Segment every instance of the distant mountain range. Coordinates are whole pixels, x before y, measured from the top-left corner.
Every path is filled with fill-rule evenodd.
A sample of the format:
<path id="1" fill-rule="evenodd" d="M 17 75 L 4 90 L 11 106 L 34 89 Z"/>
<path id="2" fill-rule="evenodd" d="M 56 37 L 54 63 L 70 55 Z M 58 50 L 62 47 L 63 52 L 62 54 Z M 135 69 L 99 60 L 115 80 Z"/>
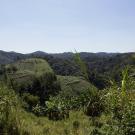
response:
<path id="1" fill-rule="evenodd" d="M 72 52 L 56 53 L 48 53 L 40 51 L 38 51 L 31 53 L 27 54 L 23 54 L 15 52 L 11 51 L 13 52 L 8 52 L 0 50 L 0 64 L 6 64 L 14 62 L 18 60 L 27 58 L 32 57 L 42 57 L 40 58 L 44 57 L 42 58 L 48 57 L 52 57 L 62 59 L 69 59 L 73 57 L 73 53 Z M 80 54 L 82 58 L 86 59 L 88 58 L 92 58 L 99 57 L 97 58 L 113 57 L 117 55 L 121 55 L 130 54 L 132 53 L 108 53 L 103 52 L 95 53 L 81 52 Z"/>

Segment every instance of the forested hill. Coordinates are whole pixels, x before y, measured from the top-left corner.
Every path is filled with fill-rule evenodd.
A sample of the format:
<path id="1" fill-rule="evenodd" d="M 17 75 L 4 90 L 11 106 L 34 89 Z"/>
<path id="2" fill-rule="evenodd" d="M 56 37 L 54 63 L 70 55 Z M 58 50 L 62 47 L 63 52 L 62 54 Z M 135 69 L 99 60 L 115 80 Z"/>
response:
<path id="1" fill-rule="evenodd" d="M 88 67 L 89 75 L 91 82 L 100 88 L 104 88 L 108 83 L 108 80 L 120 80 L 121 75 L 121 71 L 126 65 L 130 65 L 134 66 L 135 64 L 135 54 L 134 52 L 130 53 L 103 53 L 105 52 L 95 53 L 81 52 L 80 54 L 81 58 L 85 61 Z M 35 57 L 42 58 L 48 61 L 48 62 L 56 74 L 61 75 L 72 75 L 77 76 L 81 74 L 79 68 L 74 61 L 73 56 L 75 55 L 74 54 L 70 52 L 65 53 L 49 54 L 41 51 L 33 52 L 35 53 L 23 54 L 14 52 L 10 52 L 0 51 L 0 64 L 8 64 L 22 59 L 31 58 Z"/>

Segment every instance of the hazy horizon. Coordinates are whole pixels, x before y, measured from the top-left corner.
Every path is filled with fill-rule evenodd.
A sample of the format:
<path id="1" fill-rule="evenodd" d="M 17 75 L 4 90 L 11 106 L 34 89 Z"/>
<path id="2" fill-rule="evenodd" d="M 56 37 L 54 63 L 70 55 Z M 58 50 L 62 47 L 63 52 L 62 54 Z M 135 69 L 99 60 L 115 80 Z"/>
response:
<path id="1" fill-rule="evenodd" d="M 29 53 L 34 52 L 39 50 L 49 53 L 74 52 L 74 48 L 79 52 L 114 52 L 121 52 L 119 53 L 128 52 L 135 52 L 135 1 L 133 0 L 83 0 L 25 0 L 21 1 L 15 0 L 5 0 L 0 2 L 0 50 L 9 51 L 13 51 L 21 53 Z"/>
<path id="2" fill-rule="evenodd" d="M 37 52 L 41 52 L 49 54 L 56 54 L 69 53 L 75 53 L 76 51 L 72 51 L 60 52 L 48 52 L 40 50 L 37 50 L 30 52 L 25 53 L 12 50 L 11 51 L 1 50 L 0 48 L 0 51 L 3 51 L 9 53 L 18 53 L 25 54 L 29 54 Z M 119 54 L 126 53 L 135 53 L 135 51 L 131 51 L 127 52 L 129 51 L 125 52 L 102 52 L 104 51 L 100 52 L 95 52 L 81 51 L 77 51 L 78 53 L 109 53 L 107 54 L 112 53 L 121 53 Z"/>

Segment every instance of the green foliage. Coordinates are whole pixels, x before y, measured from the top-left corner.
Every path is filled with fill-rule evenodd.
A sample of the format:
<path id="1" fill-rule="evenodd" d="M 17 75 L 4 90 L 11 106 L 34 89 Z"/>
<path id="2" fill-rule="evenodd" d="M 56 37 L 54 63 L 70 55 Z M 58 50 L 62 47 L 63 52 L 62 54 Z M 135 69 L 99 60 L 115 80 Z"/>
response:
<path id="1" fill-rule="evenodd" d="M 82 91 L 85 91 L 87 89 L 92 89 L 90 90 L 95 89 L 97 88 L 83 78 L 78 76 L 79 77 L 71 76 L 57 76 L 58 81 L 60 82 L 61 88 L 62 91 L 64 95 L 68 97 L 69 96 L 71 95 L 74 96 L 78 95 L 79 97 L 79 93 Z"/>
<path id="2" fill-rule="evenodd" d="M 88 103 L 85 110 L 85 114 L 92 117 L 99 117 L 104 111 L 104 105 L 100 94 L 98 93 L 100 92 L 91 92 L 88 102 Z"/>
<path id="3" fill-rule="evenodd" d="M 110 80 L 113 80 L 110 78 L 111 77 L 107 75 L 103 75 L 93 71 L 90 71 L 92 72 L 88 74 L 90 74 L 89 77 L 90 82 L 94 85 L 99 89 L 101 90 L 110 86 L 111 84 Z"/>
<path id="4" fill-rule="evenodd" d="M 56 98 L 50 98 L 50 100 L 48 101 L 46 101 L 46 107 L 47 107 L 46 111 L 47 115 L 50 120 L 60 120 L 64 119 L 69 118 L 69 112 L 68 108 L 66 108 L 65 104 L 63 104 L 65 103 Z"/>
<path id="5" fill-rule="evenodd" d="M 77 65 L 79 66 L 83 76 L 84 76 L 86 80 L 89 80 L 88 71 L 88 69 L 85 62 L 82 60 L 79 53 L 78 54 L 76 50 L 76 53 L 74 55 L 74 59 Z"/>
<path id="6" fill-rule="evenodd" d="M 42 116 L 46 115 L 46 112 L 44 107 L 38 104 L 32 108 L 32 112 L 36 115 L 38 116 Z"/>
<path id="7" fill-rule="evenodd" d="M 39 105 L 39 97 L 37 96 L 32 95 L 29 93 L 23 93 L 22 98 L 29 106 L 30 111 L 32 108 L 33 107 L 35 107 L 38 103 Z"/>
<path id="8" fill-rule="evenodd" d="M 71 93 L 67 95 L 64 91 L 59 93 L 60 94 L 54 97 L 51 97 L 49 101 L 46 102 L 47 110 L 47 114 L 49 114 L 49 119 L 55 120 L 59 120 L 64 119 L 69 117 L 69 111 L 74 110 L 82 110 L 89 116 L 93 116 L 91 117 L 98 116 L 99 116 L 103 110 L 103 105 L 101 101 L 97 90 L 89 88 L 89 89 L 84 90 L 79 92 L 78 95 L 74 95 Z"/>
<path id="9" fill-rule="evenodd" d="M 21 105 L 19 102 L 20 99 L 18 98 L 12 89 L 9 89 L 4 85 L 0 87 L 0 111 L 0 134 L 4 135 L 8 134 L 9 135 L 50 135 L 70 134 L 74 134 L 74 128 L 71 126 L 74 121 L 79 121 L 77 122 L 81 124 L 80 125 L 77 130 L 79 131 L 79 135 L 86 135 L 90 132 L 89 125 L 89 121 L 87 117 L 81 112 L 70 112 L 70 118 L 65 121 L 53 121 L 53 122 L 43 117 L 37 117 L 33 115 L 30 113 L 25 112 L 21 107 Z M 38 109 L 36 111 L 41 107 L 37 106 L 34 108 Z"/>
<path id="10" fill-rule="evenodd" d="M 98 90 L 89 88 L 82 91 L 78 91 L 78 93 L 74 93 L 70 92 L 72 93 L 67 93 L 66 91 L 62 91 L 55 97 L 52 99 L 57 103 L 59 103 L 64 106 L 70 110 L 77 110 L 84 109 L 96 94 L 98 92 L 96 91 Z M 93 94 L 94 92 L 95 94 L 95 95 Z"/>
<path id="11" fill-rule="evenodd" d="M 121 95 L 121 92 L 116 89 L 112 89 L 111 88 L 105 97 L 107 106 L 107 114 L 111 114 L 109 115 L 111 116 L 107 123 L 108 130 L 113 130 L 108 132 L 111 132 L 117 134 L 126 135 L 124 134 L 131 135 L 135 133 L 134 129 L 135 125 L 135 113 L 134 115 L 135 109 L 135 100 L 131 98 L 131 94 L 134 94 L 134 92 L 132 93 L 126 93 L 126 97 L 123 98 Z"/>
<path id="12" fill-rule="evenodd" d="M 127 66 L 122 72 L 122 79 L 123 77 L 122 81 L 121 86 L 122 84 L 121 88 L 122 92 L 122 96 L 125 97 L 126 95 L 126 89 L 128 88 L 128 84 L 129 74 L 128 76 L 129 68 Z"/>
<path id="13" fill-rule="evenodd" d="M 19 130 L 19 120 L 16 113 L 19 110 L 17 110 L 19 106 L 17 99 L 17 97 L 16 97 L 14 92 L 12 91 L 7 90 L 7 87 L 5 85 L 1 84 L 0 85 L 0 133 L 4 134 L 15 135 L 19 135 L 20 131 Z"/>
<path id="14" fill-rule="evenodd" d="M 22 107 L 23 105 L 20 98 L 18 98 L 17 94 L 11 89 L 2 84 L 0 86 L 0 134 L 19 135 L 44 135 L 42 134 L 51 135 L 114 135 L 135 135 L 135 94 L 134 87 L 135 89 L 134 69 L 131 74 L 128 67 L 122 73 L 122 82 L 118 85 L 113 86 L 113 81 L 111 86 L 105 90 L 99 92 L 94 86 L 87 81 L 85 74 L 85 79 L 83 78 L 71 76 L 56 76 L 52 71 L 46 72 L 42 65 L 45 61 L 35 59 L 31 59 L 21 62 L 20 65 L 7 65 L 7 72 L 8 78 L 13 87 L 20 88 L 19 91 L 15 91 L 20 94 L 23 100 L 28 103 L 30 112 L 26 112 Z M 77 55 L 77 61 L 79 61 L 81 67 L 81 59 Z M 99 80 L 104 80 L 103 75 Z M 82 68 L 82 71 L 87 71 Z M 12 68 L 15 66 L 18 68 Z M 81 113 L 83 109 L 84 113 Z M 49 118 L 44 117 L 45 115 Z"/>
<path id="15" fill-rule="evenodd" d="M 135 129 L 134 131 L 135 123 L 135 99 L 134 101 L 135 96 L 135 92 L 133 90 L 129 90 L 133 87 L 130 85 L 128 85 L 130 79 L 128 75 L 128 70 L 127 68 L 123 71 L 123 75 L 122 84 L 121 88 L 117 87 L 113 87 L 109 89 L 109 90 L 105 96 L 105 100 L 107 112 L 110 116 L 109 120 L 108 121 L 106 126 L 108 127 L 108 131 L 109 133 L 112 132 L 112 134 L 131 135 L 135 134 Z"/>
<path id="16" fill-rule="evenodd" d="M 39 97 L 40 103 L 38 103 L 43 105 L 45 100 L 46 100 L 52 95 L 56 95 L 59 91 L 61 88 L 59 83 L 55 74 L 52 70 L 49 65 L 45 60 L 36 58 L 32 58 L 34 59 L 27 59 L 19 61 L 13 64 L 6 65 L 6 69 L 7 81 L 8 83 L 15 91 L 21 95 L 23 95 L 23 93 L 30 93 L 31 95 L 35 95 Z M 16 67 L 18 69 L 13 72 L 12 71 L 11 69 L 16 69 L 12 67 Z M 9 68 L 10 70 L 10 71 L 8 70 Z M 32 106 L 30 105 L 31 107 L 32 109 Z M 28 100 L 28 95 L 27 98 Z M 31 96 L 30 98 L 32 98 Z"/>
<path id="17" fill-rule="evenodd" d="M 35 78 L 42 76 L 42 74 L 50 72 L 53 73 L 52 69 L 50 67 L 46 61 L 41 59 L 33 59 L 35 58 L 31 59 L 22 60 L 13 64 L 9 64 L 5 66 L 7 77 L 10 81 L 10 82 L 12 81 L 13 88 L 17 90 L 19 89 L 23 89 L 28 87 L 32 85 Z"/>
<path id="18" fill-rule="evenodd" d="M 54 96 L 59 93 L 59 92 L 61 89 L 61 87 L 58 81 L 57 80 L 56 75 L 53 73 L 48 73 L 50 72 L 46 73 L 39 77 L 34 80 L 31 90 L 29 92 L 33 94 L 38 95 L 40 98 L 40 103 L 43 104 L 44 104 L 45 101 L 49 99 L 50 96 Z"/>

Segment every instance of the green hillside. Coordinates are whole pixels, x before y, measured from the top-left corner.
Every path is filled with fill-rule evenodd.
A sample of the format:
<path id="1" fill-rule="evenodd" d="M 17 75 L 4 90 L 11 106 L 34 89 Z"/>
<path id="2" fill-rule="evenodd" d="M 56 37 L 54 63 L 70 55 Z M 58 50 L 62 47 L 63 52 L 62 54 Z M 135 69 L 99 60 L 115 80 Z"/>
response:
<path id="1" fill-rule="evenodd" d="M 47 62 L 45 60 L 37 58 L 32 58 L 30 59 L 22 60 L 13 64 L 8 64 L 6 67 L 7 71 L 8 70 L 13 69 L 13 71 L 11 70 L 11 72 L 8 72 L 12 74 L 10 75 L 16 75 L 18 74 L 19 76 L 19 73 L 24 73 L 24 74 L 26 73 L 36 75 L 38 76 L 43 74 L 44 73 L 49 72 L 53 72 L 51 68 Z M 15 73 L 14 71 L 15 69 Z"/>
<path id="2" fill-rule="evenodd" d="M 46 74 L 51 73 L 49 74 L 54 74 L 53 71 L 49 65 L 45 60 L 37 58 L 32 58 L 30 59 L 22 60 L 15 63 L 6 65 L 7 76 L 10 81 L 11 81 L 12 85 L 16 87 L 17 85 L 20 89 L 20 87 L 29 87 L 27 86 L 32 85 L 35 78 L 39 78 L 43 76 L 43 75 L 46 76 Z M 79 92 L 80 91 L 85 90 L 89 88 L 96 88 L 87 81 L 85 79 L 81 77 L 69 76 L 59 76 L 58 74 L 57 78 L 60 83 L 61 87 L 62 90 L 68 92 L 66 93 L 71 93 L 71 91 L 75 93 Z"/>
<path id="3" fill-rule="evenodd" d="M 51 69 L 49 65 L 45 60 L 36 58 L 37 59 L 33 58 L 34 59 L 30 59 L 22 60 L 18 62 L 11 64 L 6 65 L 7 82 L 11 85 L 13 89 L 21 95 L 29 105 L 30 106 L 29 110 L 32 110 L 33 105 L 34 107 L 38 102 L 40 105 L 44 105 L 45 101 L 47 101 L 50 97 L 51 96 L 58 96 L 59 98 L 63 97 L 65 101 L 65 102 L 70 99 L 76 100 L 77 99 L 83 94 L 87 92 L 87 90 L 91 91 L 97 90 L 97 88 L 93 86 L 90 82 L 86 81 L 83 77 L 67 76 L 62 76 L 58 75 L 56 76 L 52 69 Z M 31 100 L 32 98 L 36 100 L 34 104 L 33 104 L 31 108 Z"/>
<path id="4" fill-rule="evenodd" d="M 37 58 L 30 58 L 32 59 L 27 59 L 19 61 L 18 62 L 6 65 L 5 70 L 6 68 L 6 80 L 8 85 L 10 86 L 18 93 L 24 98 L 27 100 L 28 104 L 30 104 L 28 100 L 32 98 L 40 99 L 35 103 L 44 104 L 45 100 L 47 100 L 48 99 L 50 95 L 54 95 L 57 94 L 60 89 L 60 86 L 57 80 L 57 78 L 55 74 L 49 65 L 45 60 Z M 30 111 L 32 108 L 31 106 Z M 35 96 L 37 97 L 32 97 Z"/>
<path id="5" fill-rule="evenodd" d="M 85 90 L 90 88 L 92 91 L 92 89 L 96 89 L 96 87 L 95 87 L 83 78 L 82 77 L 68 76 L 59 76 L 58 74 L 57 78 L 60 83 L 62 91 L 64 91 L 67 93 L 65 94 L 70 94 L 71 96 L 71 93 L 75 95 L 80 93 L 81 91 L 85 91 Z"/>
<path id="6" fill-rule="evenodd" d="M 52 73 L 53 75 L 53 71 L 47 62 L 44 60 L 42 59 L 32 58 L 30 59 L 22 60 L 18 62 L 11 64 L 6 65 L 7 77 L 11 80 L 13 84 L 19 85 L 23 85 L 24 86 L 32 84 L 34 78 L 42 76 L 42 75 L 48 73 Z"/>

